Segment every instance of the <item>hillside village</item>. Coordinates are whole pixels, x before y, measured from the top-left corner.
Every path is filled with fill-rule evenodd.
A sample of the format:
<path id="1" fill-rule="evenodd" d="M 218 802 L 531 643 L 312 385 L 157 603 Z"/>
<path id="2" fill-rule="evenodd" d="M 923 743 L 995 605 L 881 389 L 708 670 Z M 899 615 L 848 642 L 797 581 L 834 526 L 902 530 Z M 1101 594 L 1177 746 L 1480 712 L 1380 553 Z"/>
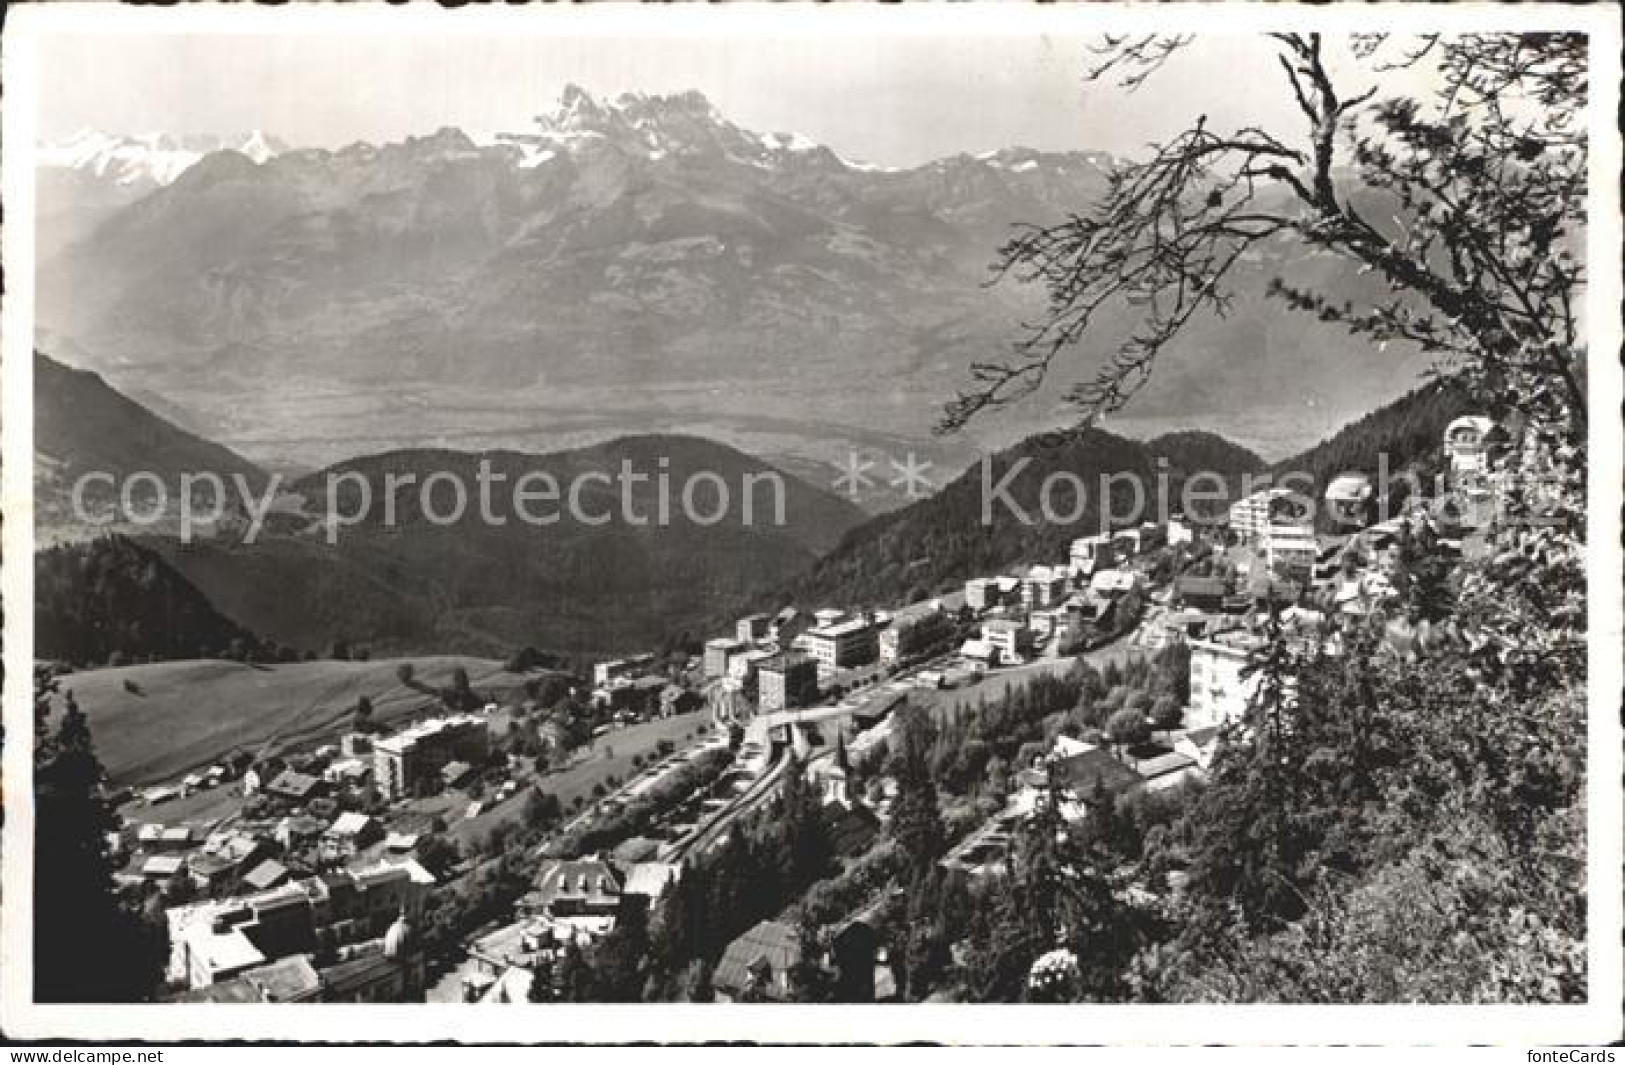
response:
<path id="1" fill-rule="evenodd" d="M 1374 480 L 1362 472 L 1337 477 L 1324 493 L 1331 531 L 1319 533 L 1288 490 L 1268 487 L 1233 502 L 1220 519 L 1151 522 L 1074 539 L 1068 555 L 966 580 L 960 592 L 903 606 L 844 609 L 794 605 L 744 617 L 693 655 L 648 653 L 597 662 L 587 677 L 538 668 L 527 654 L 507 667 L 527 680 L 510 692 L 475 692 L 461 670 L 444 690 L 421 684 L 422 710 L 398 729 L 374 722 L 364 697 L 336 740 L 301 749 L 244 750 L 166 783 L 114 792 L 126 816 L 108 843 L 122 862 L 121 882 L 163 909 L 170 939 L 170 994 L 191 1001 L 528 1001 L 570 995 L 567 959 L 591 955 L 633 908 L 647 925 L 688 868 L 775 814 L 786 787 L 809 788 L 853 870 L 885 844 L 899 788 L 882 757 L 905 706 L 953 718 L 971 704 L 1087 667 L 1121 678 L 1125 666 L 1158 679 L 1118 693 L 1102 726 L 1062 732 L 1009 765 L 1000 805 L 965 821 L 940 863 L 968 877 L 998 877 L 1019 824 L 1054 799 L 1063 822 L 1082 823 L 1092 808 L 1132 792 L 1175 795 L 1201 781 L 1258 686 L 1257 660 L 1274 630 L 1313 642 L 1331 615 L 1384 616 L 1393 652 L 1414 655 L 1433 639 L 1428 622 L 1394 611 L 1418 553 L 1450 558 L 1477 550 L 1493 455 L 1505 436 L 1485 418 L 1454 420 L 1441 440 L 1455 510 L 1425 498 L 1380 523 Z M 806 945 L 796 927 L 770 917 L 743 931 L 713 963 L 716 998 L 786 998 Z M 883 999 L 895 990 L 871 899 L 823 926 L 832 978 L 853 995 Z M 622 780 L 611 768 L 614 748 L 636 751 Z M 566 807 L 561 782 L 577 788 Z"/>

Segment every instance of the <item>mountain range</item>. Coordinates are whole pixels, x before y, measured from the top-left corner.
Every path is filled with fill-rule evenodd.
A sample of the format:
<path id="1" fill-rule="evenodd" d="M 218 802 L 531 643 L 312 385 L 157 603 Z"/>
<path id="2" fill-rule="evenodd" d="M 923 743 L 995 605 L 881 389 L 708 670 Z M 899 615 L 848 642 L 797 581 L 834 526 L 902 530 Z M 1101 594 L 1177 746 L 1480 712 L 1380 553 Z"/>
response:
<path id="1" fill-rule="evenodd" d="M 59 530 L 76 539 L 83 530 L 73 511 L 73 490 L 80 478 L 89 473 L 104 473 L 115 479 L 111 484 L 101 481 L 86 482 L 82 495 L 85 503 L 97 511 L 111 506 L 118 496 L 118 487 L 131 475 L 145 470 L 161 477 L 170 490 L 178 486 L 181 474 L 210 472 L 228 482 L 237 476 L 256 493 L 264 488 L 268 475 L 253 462 L 218 444 L 187 431 L 109 386 L 98 373 L 70 368 L 38 352 L 34 358 L 34 446 L 36 534 L 41 541 L 50 541 Z"/>
<path id="2" fill-rule="evenodd" d="M 252 542 L 241 507 L 187 543 L 176 536 L 174 515 L 154 529 L 121 524 L 115 565 L 104 565 L 108 542 L 81 544 L 97 526 L 76 519 L 68 502 L 73 483 L 84 472 L 105 471 L 121 481 L 136 471 L 150 472 L 174 492 L 183 473 L 211 471 L 263 491 L 270 475 L 229 450 L 189 433 L 116 391 L 96 374 L 69 369 L 36 355 L 36 522 L 40 542 L 67 541 L 57 553 L 39 556 L 53 587 L 51 618 L 81 616 L 114 594 L 98 573 L 139 573 L 115 587 L 161 587 L 166 601 L 186 604 L 189 616 L 206 614 L 177 586 L 195 587 L 198 600 L 261 640 L 314 650 L 342 641 L 383 651 L 432 649 L 505 655 L 524 645 L 602 654 L 660 644 L 802 571 L 865 517 L 855 505 L 732 448 L 695 437 L 637 435 L 552 454 L 411 449 L 359 457 L 282 484 L 278 507 Z M 462 520 L 441 525 L 426 515 L 417 490 L 398 491 L 393 520 L 385 521 L 386 478 L 410 473 L 420 486 L 433 475 L 455 476 L 470 495 Z M 78 661 L 102 661 L 112 649 L 131 655 L 154 653 L 148 625 L 131 627 L 103 618 L 78 642 L 57 625 L 52 646 L 71 648 Z M 562 490 L 559 501 L 528 503 L 527 513 L 556 521 L 536 526 L 511 504 L 513 489 L 526 474 L 549 475 Z M 335 484 L 336 510 L 347 517 L 364 513 L 350 494 L 367 482 L 374 505 L 329 543 L 328 484 Z M 730 506 L 714 524 L 715 492 L 697 479 L 692 511 L 684 506 L 684 488 L 696 474 L 727 486 Z M 493 483 L 494 523 L 484 520 L 477 497 L 482 463 Z M 579 520 L 567 508 L 571 484 L 582 484 Z M 618 477 L 624 468 L 645 476 L 624 490 Z M 148 633 L 125 647 L 108 633 Z M 199 632 L 232 633 L 226 624 L 199 624 Z M 445 509 L 444 495 L 430 496 L 437 513 Z M 663 493 L 669 519 L 660 518 Z"/>
<path id="3" fill-rule="evenodd" d="M 284 142 L 259 130 L 235 135 L 177 135 L 162 133 L 123 135 L 85 128 L 62 140 L 41 144 L 36 151 L 36 235 L 38 259 L 47 260 L 76 239 L 86 236 L 111 214 L 172 181 L 209 153 L 230 150 L 261 163 L 287 148 Z"/>
<path id="4" fill-rule="evenodd" d="M 454 128 L 389 144 L 213 151 L 181 168 L 147 165 L 156 184 L 119 205 L 88 228 L 43 217 L 38 309 L 41 344 L 73 364 L 102 371 L 129 394 L 161 394 L 194 416 L 196 428 L 260 461 L 322 466 L 356 452 L 425 444 L 549 451 L 628 431 L 697 432 L 780 462 L 838 464 L 851 448 L 875 446 L 875 425 L 945 466 L 963 467 L 983 445 L 1002 446 L 1060 418 L 1058 395 L 1130 327 L 1129 310 L 1113 310 L 1092 342 L 1028 405 L 987 421 L 974 441 L 932 439 L 928 428 L 973 361 L 1004 351 L 1041 295 L 1013 283 L 986 285 L 996 249 L 1018 222 L 1057 222 L 1098 198 L 1115 159 L 1102 153 L 1008 149 L 890 170 L 854 162 L 804 136 L 743 130 L 697 93 L 601 99 L 573 86 L 532 128 L 478 141 Z M 1281 243 L 1253 257 L 1233 312 L 1168 349 L 1136 412 L 1185 425 L 1251 410 L 1315 411 L 1320 424 L 1368 410 L 1408 385 L 1415 360 L 1372 351 L 1336 328 L 1262 303 L 1267 279 L 1282 274 L 1339 294 L 1367 285 L 1338 262 Z M 100 164 L 63 173 L 107 176 L 118 169 Z M 129 158 L 85 147 L 85 159 Z M 1279 453 L 1311 441 L 1271 440 Z"/>
<path id="5" fill-rule="evenodd" d="M 1042 434 L 996 454 L 928 496 L 878 517 L 726 445 L 693 437 L 642 434 L 562 452 L 399 450 L 347 460 L 284 485 L 283 503 L 256 541 L 248 542 L 242 520 L 227 520 L 186 544 L 163 531 L 42 553 L 41 588 L 49 588 L 51 645 L 85 663 L 175 650 L 155 637 L 165 610 L 192 619 L 188 646 L 217 646 L 237 635 L 256 645 L 319 649 L 341 641 L 382 652 L 506 654 L 523 645 L 595 656 L 644 649 L 707 633 L 741 610 L 787 603 L 852 606 L 919 599 L 1020 562 L 1065 557 L 1069 540 L 1100 528 L 1102 477 L 1129 475 L 1176 501 L 1185 481 L 1200 471 L 1218 475 L 1233 496 L 1243 475 L 1270 469 L 1255 453 L 1211 433 L 1186 430 L 1143 442 L 1095 428 L 1057 440 Z M 268 475 L 243 458 L 175 426 L 112 389 L 101 379 L 36 356 L 37 514 L 62 513 L 66 473 L 96 469 L 153 471 L 172 485 L 182 472 L 214 468 L 263 486 Z M 1309 471 L 1318 488 L 1347 468 L 1374 473 L 1379 451 L 1394 470 L 1410 469 L 1436 451 L 1445 423 L 1465 409 L 1459 389 L 1447 381 L 1429 383 L 1272 469 Z M 783 478 L 785 519 L 743 523 L 737 502 L 719 524 L 691 519 L 680 507 L 682 487 L 699 470 L 715 474 L 732 487 L 769 473 Z M 496 486 L 498 524 L 485 521 L 472 501 L 463 520 L 444 525 L 426 512 L 419 491 L 398 492 L 394 520 L 382 521 L 389 479 L 421 487 L 432 473 L 452 475 L 473 493 L 483 467 Z M 584 484 L 582 510 L 602 526 L 566 518 L 545 527 L 524 523 L 502 497 L 526 473 L 547 473 L 559 485 Z M 623 469 L 665 473 L 674 489 L 670 522 L 626 520 L 621 505 L 648 519 L 659 513 L 654 477 L 625 490 L 613 479 Z M 1070 520 L 1027 522 L 1020 512 L 1038 515 L 1044 480 L 1077 477 L 1092 495 L 1077 507 L 1063 484 L 1051 505 Z M 373 507 L 329 543 L 328 484 L 338 485 L 335 512 L 356 515 L 360 480 L 369 486 Z M 130 613 L 142 587 L 161 589 L 163 610 Z M 1016 510 L 995 503 L 983 518 L 984 481 L 1004 487 Z M 772 490 L 756 494 L 757 515 L 773 515 Z M 1128 501 L 1114 488 L 1112 514 L 1126 514 Z M 91 618 L 90 632 L 75 633 L 73 618 Z"/>

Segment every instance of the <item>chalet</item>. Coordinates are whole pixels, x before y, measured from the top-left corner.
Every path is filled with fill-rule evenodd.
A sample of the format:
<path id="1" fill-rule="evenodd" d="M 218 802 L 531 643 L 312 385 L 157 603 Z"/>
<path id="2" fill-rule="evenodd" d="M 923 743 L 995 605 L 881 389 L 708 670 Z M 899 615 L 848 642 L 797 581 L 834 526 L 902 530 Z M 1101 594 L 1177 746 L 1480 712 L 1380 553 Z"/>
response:
<path id="1" fill-rule="evenodd" d="M 711 980 L 719 999 L 726 1002 L 786 1002 L 793 998 L 789 974 L 801 958 L 799 936 L 794 928 L 782 922 L 767 920 L 759 923 L 727 946 Z"/>
<path id="2" fill-rule="evenodd" d="M 322 787 L 322 781 L 316 777 L 290 769 L 285 769 L 264 786 L 265 793 L 299 803 L 303 803 L 315 797 Z"/>
<path id="3" fill-rule="evenodd" d="M 187 862 L 189 875 L 198 886 L 206 890 L 237 876 L 265 853 L 266 843 L 252 834 L 225 832 L 212 835 L 201 851 L 190 855 Z"/>
<path id="4" fill-rule="evenodd" d="M 323 852 L 342 859 L 352 857 L 383 837 L 383 829 L 376 819 L 362 813 L 353 811 L 343 813 L 327 828 L 322 837 Z"/>

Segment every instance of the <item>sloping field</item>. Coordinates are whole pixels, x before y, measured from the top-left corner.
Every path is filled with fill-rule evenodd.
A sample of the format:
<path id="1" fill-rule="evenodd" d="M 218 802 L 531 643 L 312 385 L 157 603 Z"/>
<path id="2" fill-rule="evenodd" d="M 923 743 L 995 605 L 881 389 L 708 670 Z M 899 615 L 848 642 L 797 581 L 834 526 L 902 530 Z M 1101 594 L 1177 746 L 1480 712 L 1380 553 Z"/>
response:
<path id="1" fill-rule="evenodd" d="M 371 697 L 375 721 L 402 721 L 434 702 L 429 694 L 403 685 L 396 674 L 400 663 L 412 663 L 415 683 L 436 689 L 449 685 L 454 669 L 464 667 L 474 690 L 499 697 L 523 683 L 525 676 L 503 671 L 501 662 L 478 658 L 428 656 L 355 662 L 321 661 L 256 666 L 223 660 L 190 660 L 87 671 L 63 677 L 63 689 L 72 691 L 89 717 L 99 754 L 113 781 L 129 784 L 151 783 L 210 763 L 239 748 L 257 749 L 271 740 L 300 744 L 344 732 L 359 695 Z"/>

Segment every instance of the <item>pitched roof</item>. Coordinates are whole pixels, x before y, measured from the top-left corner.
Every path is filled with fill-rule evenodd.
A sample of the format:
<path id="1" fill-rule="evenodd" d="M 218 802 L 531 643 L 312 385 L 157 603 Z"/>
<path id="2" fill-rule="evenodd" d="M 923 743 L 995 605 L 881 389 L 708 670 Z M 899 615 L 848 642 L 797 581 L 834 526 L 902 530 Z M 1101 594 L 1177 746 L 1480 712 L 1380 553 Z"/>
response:
<path id="1" fill-rule="evenodd" d="M 295 954 L 243 972 L 242 980 L 257 988 L 261 1000 L 268 1002 L 295 1002 L 310 999 L 319 992 L 321 984 L 320 977 L 305 954 Z"/>
<path id="2" fill-rule="evenodd" d="M 332 835 L 358 835 L 367 830 L 373 824 L 372 817 L 359 812 L 351 811 L 340 815 L 327 830 Z"/>
<path id="3" fill-rule="evenodd" d="M 177 874 L 182 869 L 184 858 L 177 856 L 154 856 L 146 859 L 141 871 L 144 875 L 163 876 L 169 876 Z"/>
<path id="4" fill-rule="evenodd" d="M 728 945 L 713 975 L 713 984 L 720 989 L 735 993 L 744 990 L 752 981 L 752 972 L 765 965 L 771 974 L 785 974 L 800 957 L 799 938 L 795 929 L 778 921 L 764 920 Z"/>
<path id="5" fill-rule="evenodd" d="M 276 886 L 286 879 L 289 874 L 287 868 L 275 859 L 266 859 L 243 875 L 243 880 L 246 885 L 255 890 L 265 890 Z"/>
<path id="6" fill-rule="evenodd" d="M 563 897 L 587 897 L 603 901 L 610 901 L 620 894 L 622 889 L 613 869 L 605 862 L 594 859 L 560 860 L 545 863 L 537 879 L 537 893 L 544 904 L 549 904 Z"/>
<path id="7" fill-rule="evenodd" d="M 1210 726 L 1206 727 L 1188 730 L 1182 738 L 1199 747 L 1204 745 L 1216 739 L 1219 732 L 1218 726 Z"/>
<path id="8" fill-rule="evenodd" d="M 1185 754 L 1170 751 L 1138 762 L 1136 768 L 1142 778 L 1151 779 L 1188 768 L 1196 763 Z"/>
<path id="9" fill-rule="evenodd" d="M 286 768 L 267 785 L 267 790 L 300 796 L 307 795 L 319 785 L 320 781 L 315 777 Z"/>
<path id="10" fill-rule="evenodd" d="M 681 863 L 672 863 L 653 861 L 635 863 L 628 868 L 624 890 L 624 894 L 645 896 L 653 899 L 663 895 L 674 879 L 681 876 L 682 867 Z"/>
<path id="11" fill-rule="evenodd" d="M 1139 783 L 1140 776 L 1104 748 L 1090 750 L 1051 762 L 1050 771 L 1057 781 L 1070 788 L 1081 797 L 1087 798 L 1101 784 L 1110 792 L 1122 791 Z"/>

